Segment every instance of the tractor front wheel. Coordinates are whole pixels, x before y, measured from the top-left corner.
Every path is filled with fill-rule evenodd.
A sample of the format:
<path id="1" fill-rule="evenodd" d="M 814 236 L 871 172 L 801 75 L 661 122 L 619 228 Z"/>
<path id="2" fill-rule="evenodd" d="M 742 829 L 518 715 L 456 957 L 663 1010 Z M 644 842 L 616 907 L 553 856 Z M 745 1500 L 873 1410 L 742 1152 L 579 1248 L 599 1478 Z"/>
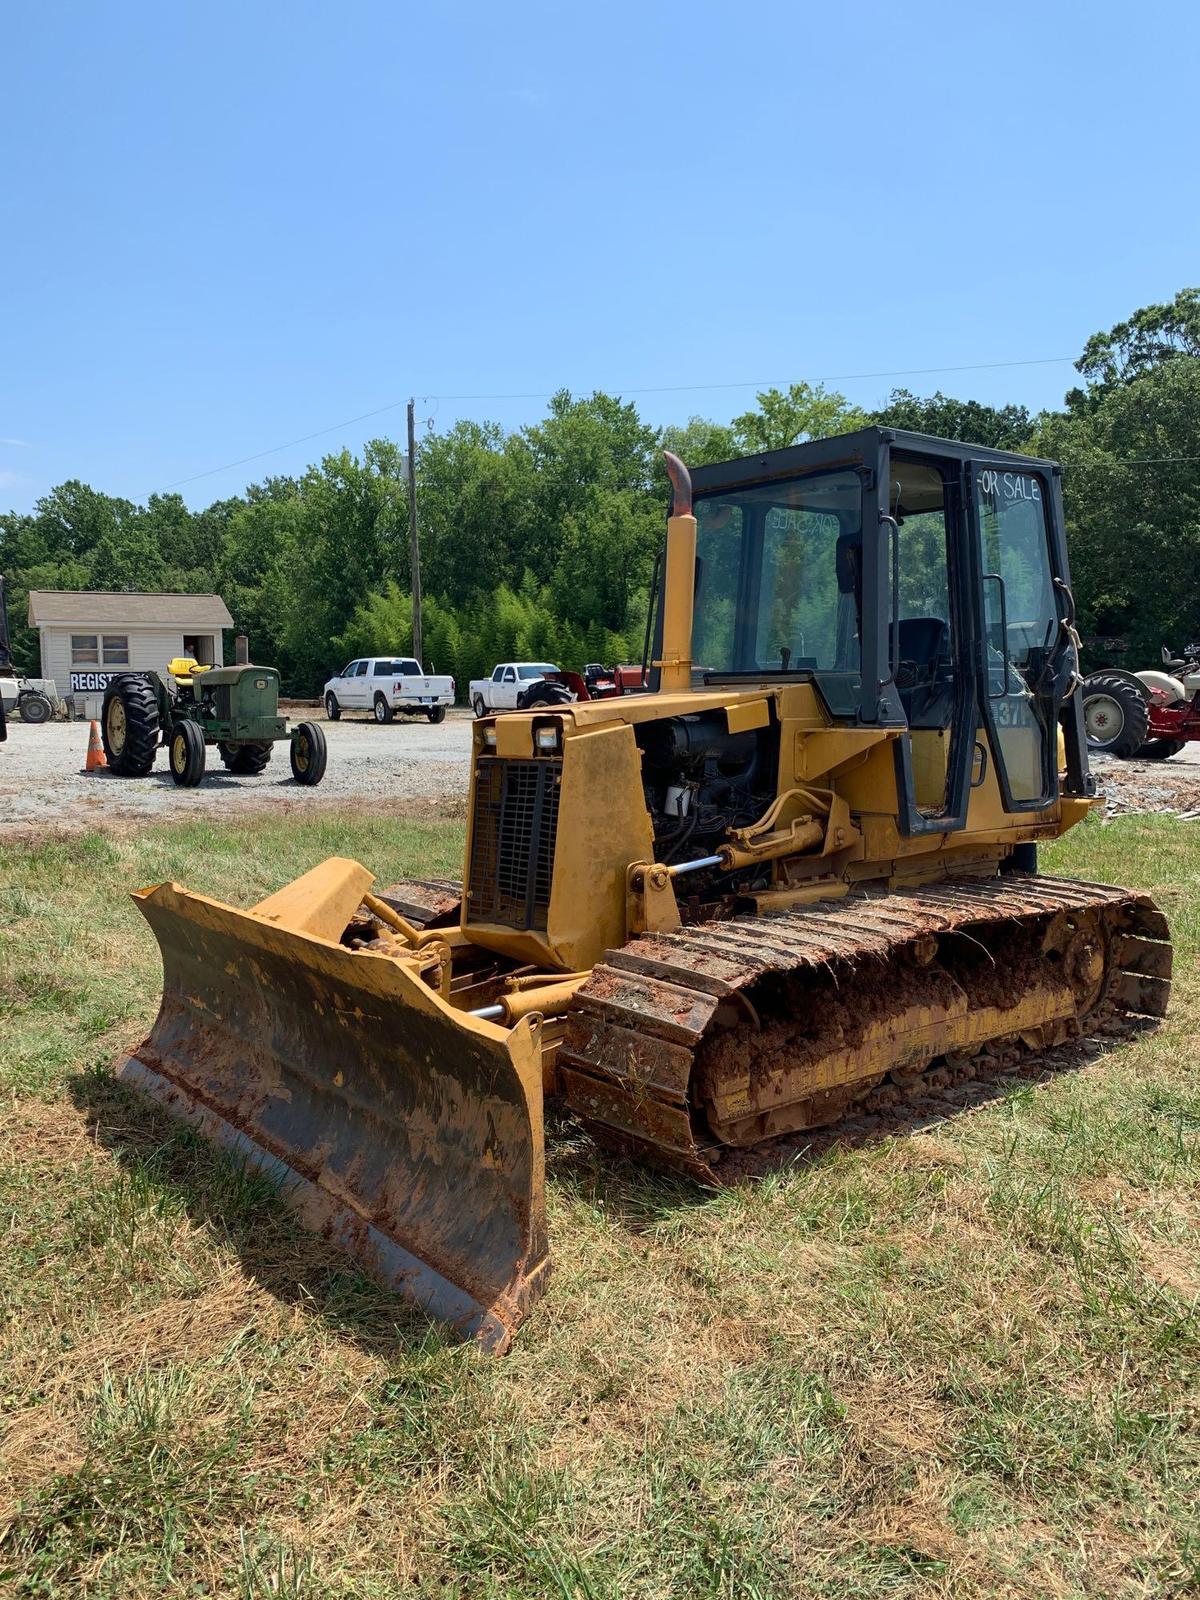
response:
<path id="1" fill-rule="evenodd" d="M 273 745 L 269 741 L 241 744 L 218 743 L 218 748 L 223 764 L 232 775 L 256 776 L 261 774 L 271 760 Z"/>
<path id="2" fill-rule="evenodd" d="M 101 716 L 101 735 L 109 770 L 120 777 L 144 777 L 153 770 L 161 733 L 158 698 L 152 685 L 145 677 L 122 673 L 111 680 L 104 694 Z"/>
<path id="3" fill-rule="evenodd" d="M 1147 702 L 1137 687 L 1126 679 L 1100 674 L 1086 680 L 1083 686 L 1083 714 L 1087 744 L 1090 750 L 1127 759 L 1135 757 L 1147 741 L 1149 722 Z"/>
<path id="4" fill-rule="evenodd" d="M 304 721 L 293 730 L 290 749 L 290 760 L 292 773 L 296 782 L 308 786 L 318 784 L 324 776 L 327 762 L 327 747 L 323 732 L 317 724 Z"/>
<path id="5" fill-rule="evenodd" d="M 185 717 L 175 724 L 170 741 L 170 767 L 172 777 L 177 786 L 194 787 L 201 782 L 205 768 L 205 742 L 203 732 L 199 725 Z"/>

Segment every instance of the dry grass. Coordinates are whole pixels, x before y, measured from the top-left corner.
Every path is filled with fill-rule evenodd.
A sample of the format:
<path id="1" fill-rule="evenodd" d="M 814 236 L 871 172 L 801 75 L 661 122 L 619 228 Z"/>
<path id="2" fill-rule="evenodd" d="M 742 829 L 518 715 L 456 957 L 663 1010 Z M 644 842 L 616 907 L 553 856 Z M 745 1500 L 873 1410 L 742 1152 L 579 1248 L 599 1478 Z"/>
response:
<path id="1" fill-rule="evenodd" d="M 552 1128 L 550 1203 L 556 1279 L 511 1356 L 498 1362 L 453 1345 L 292 1224 L 268 1189 L 126 1094 L 104 1071 L 119 1046 L 140 1036 L 155 1006 L 155 948 L 123 890 L 168 876 L 246 903 L 331 852 L 359 854 L 385 877 L 456 870 L 458 827 L 320 817 L 305 826 L 259 821 L 54 843 L 8 858 L 0 870 L 0 1165 L 3 1469 L 0 1473 L 0 1585 L 19 1595 L 395 1596 L 1091 1596 L 1184 1594 L 1200 1583 L 1198 1346 L 1200 1103 L 1194 1072 L 1200 835 L 1192 825 L 1136 818 L 1081 830 L 1056 849 L 1054 869 L 1153 887 L 1176 922 L 1180 984 L 1167 1027 L 1045 1082 L 1019 1082 L 969 1115 L 899 1138 L 827 1146 L 790 1168 L 716 1195 L 605 1158 L 568 1126 Z"/>

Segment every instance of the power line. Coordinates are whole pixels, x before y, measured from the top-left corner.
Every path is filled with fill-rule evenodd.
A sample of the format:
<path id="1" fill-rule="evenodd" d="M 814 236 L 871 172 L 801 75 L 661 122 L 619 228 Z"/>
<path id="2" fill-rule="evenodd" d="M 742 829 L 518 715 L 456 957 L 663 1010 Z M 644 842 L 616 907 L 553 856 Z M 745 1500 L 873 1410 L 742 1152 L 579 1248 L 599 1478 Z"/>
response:
<path id="1" fill-rule="evenodd" d="M 398 400 L 299 437 L 161 486 L 157 493 L 166 492 L 265 458 L 405 406 L 407 400 Z M 1057 357 L 910 369 L 897 369 L 869 373 L 835 374 L 814 380 L 819 383 L 858 381 L 1069 363 L 1073 363 L 1074 357 Z M 624 395 L 698 392 L 740 389 L 765 390 L 793 380 L 760 380 L 739 382 L 641 387 L 611 386 L 612 392 Z M 420 397 L 423 402 L 474 402 L 549 399 L 557 390 L 531 392 L 453 395 L 426 394 Z"/>
<path id="2" fill-rule="evenodd" d="M 401 400 L 383 406 L 358 416 L 239 459 L 162 486 L 161 492 L 183 486 L 257 460 L 351 426 L 405 405 L 407 401 Z"/>
<path id="3" fill-rule="evenodd" d="M 814 380 L 820 384 L 908 376 L 916 376 L 1051 364 L 1074 363 L 1075 357 L 1037 358 L 1023 360 L 857 373 L 833 374 Z M 664 393 L 679 393 L 752 388 L 766 390 L 795 380 L 747 380 L 734 382 L 642 387 L 612 386 L 612 392 L 624 395 Z M 539 399 L 549 398 L 555 391 L 497 394 L 432 395 L 422 398 L 442 401 L 477 401 Z"/>

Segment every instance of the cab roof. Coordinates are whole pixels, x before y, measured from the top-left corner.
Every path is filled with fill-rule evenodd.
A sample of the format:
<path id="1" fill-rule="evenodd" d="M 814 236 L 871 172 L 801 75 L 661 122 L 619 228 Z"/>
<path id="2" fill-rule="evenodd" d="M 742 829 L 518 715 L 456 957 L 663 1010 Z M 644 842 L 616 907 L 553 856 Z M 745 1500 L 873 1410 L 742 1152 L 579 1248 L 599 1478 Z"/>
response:
<path id="1" fill-rule="evenodd" d="M 873 425 L 854 432 L 690 469 L 693 491 L 697 494 L 789 476 L 822 468 L 851 467 L 875 463 L 884 444 L 909 454 L 982 462 L 1015 470 L 1039 471 L 1046 475 L 1060 472 L 1057 462 L 961 441 L 954 441 L 911 431 Z"/>

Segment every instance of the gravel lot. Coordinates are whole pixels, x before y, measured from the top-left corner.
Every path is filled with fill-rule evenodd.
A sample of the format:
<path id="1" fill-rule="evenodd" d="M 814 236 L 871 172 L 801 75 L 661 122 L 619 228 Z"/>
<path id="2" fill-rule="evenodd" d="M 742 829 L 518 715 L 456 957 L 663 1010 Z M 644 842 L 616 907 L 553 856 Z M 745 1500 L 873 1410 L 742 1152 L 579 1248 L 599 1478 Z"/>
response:
<path id="1" fill-rule="evenodd" d="M 8 742 L 0 746 L 0 838 L 29 838 L 109 826 L 124 829 L 141 821 L 185 819 L 198 814 L 242 812 L 259 808 L 343 808 L 349 799 L 373 809 L 393 806 L 409 815 L 426 810 L 446 815 L 464 815 L 473 716 L 466 710 L 452 711 L 442 725 L 400 720 L 386 727 L 358 718 L 331 724 L 309 706 L 285 708 L 291 720 L 321 720 L 329 745 L 329 766 L 320 786 L 308 791 L 292 781 L 286 744 L 280 744 L 262 777 L 233 777 L 225 771 L 214 748 L 203 783 L 196 789 L 178 789 L 170 778 L 164 749 L 153 774 L 142 780 L 117 779 L 104 771 L 87 776 L 82 770 L 88 739 L 87 723 L 56 723 L 36 727 L 10 721 Z M 1168 762 L 1127 762 L 1093 757 L 1093 770 L 1108 801 L 1107 814 L 1162 811 L 1188 815 L 1200 811 L 1200 744 L 1192 744 Z"/>
<path id="2" fill-rule="evenodd" d="M 291 721 L 320 720 L 330 746 L 327 773 L 319 786 L 307 790 L 292 780 L 286 743 L 278 744 L 266 772 L 260 777 L 234 777 L 226 773 L 215 748 L 209 749 L 206 776 L 198 788 L 179 789 L 169 775 L 166 750 L 160 750 L 155 771 L 142 780 L 117 778 L 105 771 L 89 775 L 82 772 L 88 743 L 88 724 L 81 722 L 33 726 L 10 721 L 8 742 L 0 744 L 0 837 L 29 838 L 112 825 L 119 828 L 147 821 L 185 819 L 201 814 L 241 812 L 258 808 L 344 807 L 348 799 L 367 803 L 373 810 L 394 802 L 410 814 L 424 808 L 462 815 L 469 773 L 472 715 L 467 711 L 452 711 L 441 725 L 399 719 L 388 727 L 358 718 L 330 724 L 310 707 L 286 708 Z"/>

